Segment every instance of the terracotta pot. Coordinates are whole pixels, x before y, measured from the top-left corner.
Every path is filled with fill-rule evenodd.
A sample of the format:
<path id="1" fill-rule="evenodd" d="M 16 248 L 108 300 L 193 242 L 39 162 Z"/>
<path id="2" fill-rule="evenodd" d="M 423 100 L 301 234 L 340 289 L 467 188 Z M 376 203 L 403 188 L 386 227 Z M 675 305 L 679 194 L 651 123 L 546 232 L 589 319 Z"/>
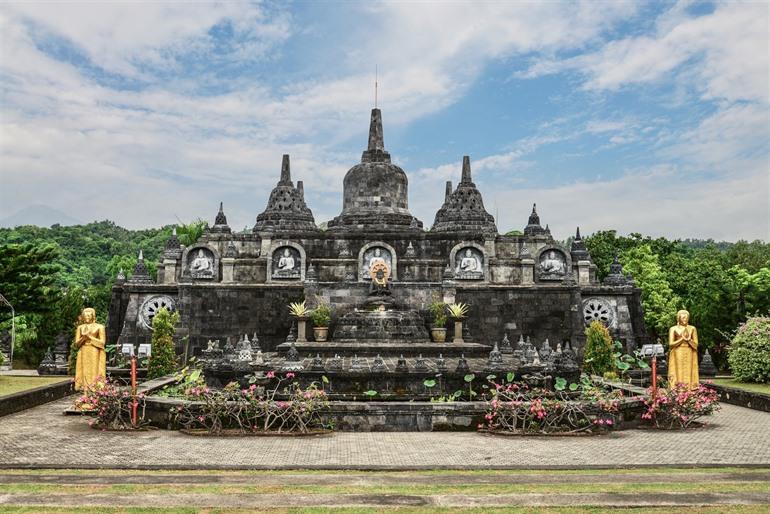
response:
<path id="1" fill-rule="evenodd" d="M 329 327 L 314 327 L 313 330 L 314 334 L 314 338 L 316 342 L 326 342 L 328 338 Z"/>
<path id="2" fill-rule="evenodd" d="M 446 337 L 447 329 L 443 328 L 433 327 L 431 330 L 431 337 L 434 342 L 438 342 L 442 343 L 446 341 Z"/>

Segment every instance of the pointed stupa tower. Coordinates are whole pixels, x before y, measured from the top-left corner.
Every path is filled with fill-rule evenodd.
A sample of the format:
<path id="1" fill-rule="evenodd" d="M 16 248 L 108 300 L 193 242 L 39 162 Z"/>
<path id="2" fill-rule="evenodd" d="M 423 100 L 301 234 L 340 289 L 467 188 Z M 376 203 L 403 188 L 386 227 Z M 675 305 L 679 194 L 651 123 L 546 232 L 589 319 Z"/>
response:
<path id="1" fill-rule="evenodd" d="M 319 230 L 315 224 L 312 212 L 307 206 L 304 199 L 304 189 L 301 181 L 299 181 L 296 188 L 291 180 L 290 165 L 290 159 L 288 154 L 283 154 L 280 180 L 271 193 L 265 211 L 258 215 L 253 230 L 255 232 L 266 230 L 298 231 L 303 232 L 311 231 L 315 232 Z"/>
<path id="2" fill-rule="evenodd" d="M 571 254 L 572 260 L 575 264 L 580 261 L 591 261 L 590 255 L 584 242 L 581 236 L 579 227 L 577 227 L 575 237 L 571 244 L 570 252 Z"/>
<path id="3" fill-rule="evenodd" d="M 145 264 L 143 254 L 143 250 L 140 249 L 136 263 L 132 274 L 128 281 L 129 284 L 152 284 L 153 282 L 150 276 L 147 268 Z"/>
<path id="4" fill-rule="evenodd" d="M 231 233 L 231 229 L 227 223 L 227 219 L 223 209 L 223 202 L 220 202 L 219 210 L 215 218 L 215 221 L 213 226 L 209 228 L 209 232 L 216 233 Z"/>
<path id="5" fill-rule="evenodd" d="M 447 189 L 444 203 L 437 213 L 431 232 L 453 232 L 470 231 L 486 233 L 497 233 L 494 217 L 485 210 L 481 193 L 472 180 L 470 161 L 469 156 L 464 156 L 463 159 L 461 180 L 454 192 L 451 192 L 451 182 L 447 182 Z"/>
<path id="6" fill-rule="evenodd" d="M 348 171 L 344 179 L 343 208 L 342 213 L 328 223 L 329 231 L 390 231 L 421 230 L 422 223 L 411 214 L 408 207 L 408 180 L 404 171 L 399 167 L 391 163 L 390 154 L 385 150 L 383 134 L 382 117 L 380 109 L 374 108 L 371 113 L 368 146 L 362 154 L 361 163 L 354 166 Z"/>
<path id="7" fill-rule="evenodd" d="M 540 224 L 540 219 L 538 214 L 536 210 L 536 204 L 533 204 L 533 208 L 528 220 L 528 223 L 524 230 L 524 234 L 533 236 L 542 235 L 547 235 L 547 230 L 543 228 Z"/>

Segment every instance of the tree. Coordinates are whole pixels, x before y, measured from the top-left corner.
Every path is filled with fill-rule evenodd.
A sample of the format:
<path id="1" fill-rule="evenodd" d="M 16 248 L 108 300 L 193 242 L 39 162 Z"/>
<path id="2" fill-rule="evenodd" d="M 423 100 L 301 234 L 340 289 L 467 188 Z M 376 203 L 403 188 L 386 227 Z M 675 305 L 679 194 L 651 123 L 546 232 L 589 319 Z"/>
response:
<path id="1" fill-rule="evenodd" d="M 654 334 L 657 339 L 661 340 L 665 338 L 669 327 L 673 325 L 676 313 L 683 301 L 673 292 L 667 279 L 661 268 L 658 256 L 653 253 L 649 245 L 645 244 L 628 251 L 622 255 L 621 260 L 625 271 L 630 272 L 637 285 L 642 291 L 642 303 L 646 325 Z"/>
<path id="2" fill-rule="evenodd" d="M 583 368 L 587 373 L 602 376 L 606 373 L 614 369 L 614 350 L 611 336 L 607 327 L 601 321 L 595 320 L 585 329 L 586 341 L 584 353 Z"/>
<path id="3" fill-rule="evenodd" d="M 38 245 L 31 243 L 0 245 L 0 291 L 14 307 L 18 315 L 24 313 L 28 314 L 43 313 L 48 311 L 55 300 L 55 292 L 53 288 L 56 278 L 56 268 L 54 261 L 58 255 L 58 250 L 56 246 L 50 244 Z M 0 312 L 0 321 L 11 319 L 11 311 L 3 308 Z"/>
<path id="4" fill-rule="evenodd" d="M 153 318 L 152 325 L 153 332 L 152 341 L 152 351 L 148 365 L 148 378 L 158 378 L 172 373 L 176 368 L 176 356 L 174 342 L 175 327 L 179 320 L 180 316 L 178 312 L 170 312 L 165 308 L 160 308 Z"/>

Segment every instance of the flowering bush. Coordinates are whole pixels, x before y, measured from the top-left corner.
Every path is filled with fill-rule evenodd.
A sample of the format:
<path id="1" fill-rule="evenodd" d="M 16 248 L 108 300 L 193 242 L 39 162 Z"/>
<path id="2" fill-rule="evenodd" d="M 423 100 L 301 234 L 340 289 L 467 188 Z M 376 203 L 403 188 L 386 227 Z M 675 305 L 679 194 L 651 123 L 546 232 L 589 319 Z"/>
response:
<path id="1" fill-rule="evenodd" d="M 654 398 L 650 387 L 649 391 L 649 399 L 644 400 L 647 410 L 641 417 L 659 428 L 670 429 L 676 428 L 685 429 L 698 419 L 720 409 L 716 391 L 702 384 L 697 387 L 691 387 L 686 384 L 678 384 L 668 390 L 659 388 Z"/>
<path id="2" fill-rule="evenodd" d="M 143 423 L 138 421 L 137 426 L 131 424 L 131 395 L 130 388 L 121 386 L 118 384 L 99 377 L 93 384 L 92 388 L 75 400 L 75 408 L 85 412 L 94 412 L 95 418 L 88 423 L 95 428 L 118 430 L 136 428 Z M 136 398 L 138 403 L 138 420 L 144 419 L 144 412 L 145 398 L 143 394 L 138 394 Z"/>
<path id="3" fill-rule="evenodd" d="M 571 393 L 552 392 L 538 389 L 530 389 L 525 385 L 510 383 L 506 385 L 495 384 L 485 417 L 485 423 L 479 427 L 494 431 L 502 431 L 522 434 L 527 433 L 571 433 L 588 431 L 593 432 L 612 429 L 616 424 L 615 413 L 618 412 L 622 393 L 618 391 L 609 392 L 592 388 L 581 392 Z"/>
<path id="4" fill-rule="evenodd" d="M 210 433 L 218 434 L 225 428 L 236 428 L 243 432 L 269 431 L 307 433 L 317 429 L 325 428 L 322 416 L 323 411 L 328 407 L 328 398 L 325 392 L 314 383 L 305 388 L 300 387 L 299 383 L 291 381 L 295 373 L 288 373 L 283 377 L 277 376 L 272 370 L 266 374 L 266 379 L 277 379 L 272 390 L 252 383 L 248 388 L 240 389 L 237 383 L 231 383 L 221 390 L 211 390 L 207 387 L 194 387 L 187 391 L 188 397 L 195 401 L 176 408 L 172 413 L 180 426 L 186 429 L 202 428 Z"/>

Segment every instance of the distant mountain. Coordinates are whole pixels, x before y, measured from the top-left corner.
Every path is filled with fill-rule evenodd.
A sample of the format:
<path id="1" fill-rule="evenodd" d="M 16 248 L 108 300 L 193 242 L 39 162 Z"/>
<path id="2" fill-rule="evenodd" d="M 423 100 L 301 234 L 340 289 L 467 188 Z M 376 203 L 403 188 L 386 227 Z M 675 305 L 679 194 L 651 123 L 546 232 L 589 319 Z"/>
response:
<path id="1" fill-rule="evenodd" d="M 41 227 L 49 227 L 55 224 L 64 226 L 77 225 L 82 225 L 83 222 L 68 215 L 56 209 L 43 205 L 33 205 L 22 209 L 8 217 L 0 219 L 0 227 L 5 228 L 12 228 L 23 225 L 33 225 Z"/>

